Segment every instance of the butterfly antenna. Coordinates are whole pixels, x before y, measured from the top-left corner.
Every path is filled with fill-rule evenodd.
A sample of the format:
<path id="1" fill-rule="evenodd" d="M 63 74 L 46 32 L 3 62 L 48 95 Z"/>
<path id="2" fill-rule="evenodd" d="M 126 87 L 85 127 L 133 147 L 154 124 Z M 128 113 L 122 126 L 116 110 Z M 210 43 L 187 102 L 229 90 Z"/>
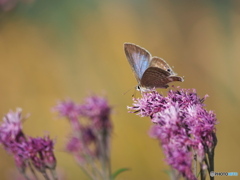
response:
<path id="1" fill-rule="evenodd" d="M 129 92 L 132 88 L 129 89 L 125 92 L 122 94 L 124 95 Z"/>

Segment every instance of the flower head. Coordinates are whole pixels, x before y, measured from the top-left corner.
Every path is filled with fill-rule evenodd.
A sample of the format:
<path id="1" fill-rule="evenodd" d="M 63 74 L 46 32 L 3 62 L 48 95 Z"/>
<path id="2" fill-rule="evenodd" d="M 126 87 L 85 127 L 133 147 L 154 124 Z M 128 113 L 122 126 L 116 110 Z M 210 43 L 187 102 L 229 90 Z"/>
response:
<path id="1" fill-rule="evenodd" d="M 31 138 L 29 139 L 29 143 L 31 147 L 30 153 L 31 153 L 30 157 L 33 162 L 34 166 L 41 172 L 45 170 L 45 168 L 55 169 L 56 165 L 56 159 L 53 152 L 54 142 L 47 136 L 43 138 Z"/>
<path id="2" fill-rule="evenodd" d="M 155 113 L 159 112 L 164 109 L 166 108 L 167 102 L 165 98 L 166 97 L 164 97 L 156 91 L 152 91 L 151 93 L 144 93 L 142 94 L 142 98 L 137 98 L 139 99 L 133 98 L 133 100 L 134 102 L 132 107 L 128 106 L 128 109 L 132 111 L 129 112 L 133 112 L 142 117 L 145 117 L 153 115 Z"/>
<path id="3" fill-rule="evenodd" d="M 24 163 L 27 158 L 27 152 L 25 151 L 27 146 L 26 138 L 22 130 L 22 120 L 24 119 L 22 116 L 22 110 L 19 108 L 17 108 L 16 112 L 10 110 L 3 118 L 3 121 L 0 127 L 0 141 L 3 146 L 9 154 L 13 155 L 16 163 L 16 166 L 22 171 L 24 171 L 26 167 Z"/>
<path id="4" fill-rule="evenodd" d="M 68 100 L 64 101 L 58 102 L 57 106 L 54 107 L 54 110 L 58 112 L 60 116 L 69 118 L 70 119 L 78 117 L 80 113 L 79 110 L 79 106 L 74 102 L 70 100 Z"/>
<path id="5" fill-rule="evenodd" d="M 10 147 L 8 147 L 9 151 L 13 155 L 15 162 L 16 166 L 20 172 L 25 172 L 25 171 L 27 167 L 27 163 L 29 156 L 30 158 L 29 149 L 29 143 L 27 141 L 19 142 L 13 141 L 10 145 Z"/>
<path id="6" fill-rule="evenodd" d="M 92 96 L 86 98 L 84 103 L 79 107 L 82 116 L 85 117 L 89 118 L 93 123 L 96 129 L 106 129 L 110 130 L 112 126 L 112 125 L 110 121 L 109 116 L 111 109 L 108 104 L 107 100 L 105 98 L 96 96 Z"/>
<path id="7" fill-rule="evenodd" d="M 14 157 L 15 163 L 19 171 L 26 177 L 26 170 L 29 164 L 33 164 L 36 169 L 45 174 L 45 169 L 48 168 L 54 170 L 56 165 L 56 160 L 53 151 L 54 142 L 47 136 L 43 138 L 34 138 L 26 136 L 25 135 L 22 128 L 22 122 L 23 118 L 21 113 L 22 111 L 19 107 L 15 112 L 11 111 L 3 117 L 3 121 L 0 127 L 0 141 L 9 154 L 10 154 Z M 32 172 L 34 170 L 31 168 Z"/>
<path id="8" fill-rule="evenodd" d="M 22 122 L 23 118 L 21 112 L 22 114 L 22 109 L 18 108 L 17 108 L 16 112 L 10 110 L 3 118 L 3 122 L 0 127 L 0 140 L 2 144 L 6 144 L 11 141 L 14 141 L 22 132 Z"/>
<path id="9" fill-rule="evenodd" d="M 196 179 L 196 178 L 192 171 L 192 162 L 196 153 L 200 162 L 202 162 L 205 156 L 205 154 L 212 150 L 216 145 L 216 115 L 211 111 L 206 110 L 203 103 L 207 96 L 207 95 L 202 98 L 198 96 L 195 89 L 192 90 L 188 89 L 181 89 L 179 88 L 174 90 L 170 90 L 165 98 L 156 91 L 153 91 L 148 93 L 144 93 L 142 98 L 134 98 L 133 106 L 127 108 L 141 117 L 148 116 L 154 124 L 150 131 L 150 136 L 158 139 L 162 147 L 166 157 L 166 162 L 170 165 L 186 178 L 191 179 Z"/>
<path id="10" fill-rule="evenodd" d="M 94 95 L 84 99 L 83 103 L 79 104 L 75 103 L 72 101 L 64 101 L 59 103 L 55 108 L 61 116 L 68 118 L 71 124 L 72 128 L 72 133 L 66 146 L 66 150 L 72 154 L 79 164 L 81 166 L 87 169 L 91 167 L 95 168 L 94 166 L 100 162 L 101 166 L 105 166 L 109 163 L 109 142 L 112 129 L 112 124 L 110 118 L 111 108 L 108 103 L 106 99 L 102 97 Z M 102 167 L 102 168 L 106 170 L 106 168 Z"/>

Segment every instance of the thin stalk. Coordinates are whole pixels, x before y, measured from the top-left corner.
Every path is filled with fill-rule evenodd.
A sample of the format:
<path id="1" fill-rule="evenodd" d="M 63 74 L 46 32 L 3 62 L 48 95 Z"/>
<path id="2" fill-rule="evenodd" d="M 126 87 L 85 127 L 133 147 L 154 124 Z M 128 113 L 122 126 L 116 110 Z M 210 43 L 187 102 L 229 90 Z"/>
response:
<path id="1" fill-rule="evenodd" d="M 45 179 L 46 180 L 50 180 L 49 176 L 47 175 L 46 171 L 42 171 L 44 172 L 41 172 Z"/>
<path id="2" fill-rule="evenodd" d="M 50 169 L 51 174 L 53 179 L 56 180 L 58 180 L 58 177 L 55 169 Z"/>
<path id="3" fill-rule="evenodd" d="M 214 162 L 215 148 L 217 144 L 217 138 L 215 133 L 212 134 L 213 138 L 213 148 L 209 151 L 208 149 L 208 153 L 209 165 L 210 172 L 213 171 L 214 173 Z M 212 177 L 210 176 L 210 180 L 214 180 L 214 176 Z M 208 174 L 210 175 L 210 173 Z"/>
<path id="4" fill-rule="evenodd" d="M 204 161 L 207 167 L 208 172 L 210 175 L 210 170 L 208 161 L 205 156 Z"/>
<path id="5" fill-rule="evenodd" d="M 30 162 L 31 161 L 28 161 L 28 165 L 32 174 L 33 174 L 34 178 L 34 179 L 39 180 L 38 176 L 37 175 Z"/>
<path id="6" fill-rule="evenodd" d="M 198 154 L 194 153 L 194 173 L 197 178 L 197 155 Z"/>
<path id="7" fill-rule="evenodd" d="M 95 177 L 91 172 L 90 174 L 89 170 L 80 164 L 79 163 L 81 170 L 82 168 L 82 170 L 90 179 L 94 180 L 98 177 Z"/>
<path id="8" fill-rule="evenodd" d="M 203 168 L 203 163 L 200 163 L 200 168 L 201 166 L 200 171 L 200 178 L 201 180 L 205 180 L 206 178 L 206 172 L 207 171 L 203 170 L 202 166 Z"/>
<path id="9" fill-rule="evenodd" d="M 25 180 L 30 180 L 30 179 L 27 175 L 26 173 L 21 173 Z"/>
<path id="10" fill-rule="evenodd" d="M 86 174 L 92 178 L 96 178 L 99 174 L 98 169 L 95 164 L 94 159 L 91 155 L 91 153 L 84 141 L 83 136 L 82 138 L 81 128 L 81 124 L 76 122 L 78 122 L 78 121 L 77 117 L 73 122 L 75 122 L 75 125 L 76 123 L 79 129 L 76 132 L 77 137 L 79 138 L 84 146 L 83 147 L 82 152 L 79 152 L 80 154 L 83 153 L 84 155 L 84 159 L 86 162 L 86 164 L 89 164 L 91 168 L 91 171 L 90 171 L 86 168 L 83 167 L 85 166 L 80 163 L 79 164 L 82 169 L 83 169 Z M 73 130 L 74 130 L 75 126 L 72 126 Z"/>
<path id="11" fill-rule="evenodd" d="M 209 169 L 210 173 L 212 171 L 214 171 L 214 149 L 216 148 L 213 148 L 211 152 L 208 152 L 209 165 Z M 213 176 L 210 176 L 210 180 L 214 180 L 214 175 L 213 177 L 211 177 Z"/>
<path id="12" fill-rule="evenodd" d="M 100 154 L 101 154 L 100 156 L 100 160 L 102 167 L 104 178 L 104 180 L 109 180 L 111 175 L 110 168 L 110 162 L 109 153 L 108 136 L 109 136 L 107 130 L 105 129 L 99 134 L 101 135 L 97 138 L 99 138 Z"/>

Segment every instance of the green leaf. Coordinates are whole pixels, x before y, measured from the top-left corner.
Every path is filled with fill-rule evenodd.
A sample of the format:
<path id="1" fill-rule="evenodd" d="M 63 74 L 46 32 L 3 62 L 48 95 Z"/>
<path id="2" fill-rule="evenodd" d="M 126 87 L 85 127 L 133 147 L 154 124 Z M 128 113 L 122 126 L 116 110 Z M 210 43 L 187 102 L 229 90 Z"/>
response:
<path id="1" fill-rule="evenodd" d="M 119 169 L 111 175 L 111 180 L 113 180 L 121 173 L 125 171 L 131 170 L 128 168 L 122 168 L 120 169 Z"/>

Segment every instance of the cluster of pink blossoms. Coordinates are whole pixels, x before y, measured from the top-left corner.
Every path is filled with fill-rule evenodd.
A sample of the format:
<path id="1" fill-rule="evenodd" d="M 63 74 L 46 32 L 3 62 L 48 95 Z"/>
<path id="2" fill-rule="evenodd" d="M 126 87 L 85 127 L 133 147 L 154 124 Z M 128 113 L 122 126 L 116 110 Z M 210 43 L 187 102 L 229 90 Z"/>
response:
<path id="1" fill-rule="evenodd" d="M 45 178 L 49 178 L 46 172 L 47 170 L 54 171 L 56 166 L 56 160 L 53 151 L 54 143 L 48 136 L 41 138 L 33 138 L 25 135 L 22 128 L 22 121 L 25 117 L 22 117 L 22 111 L 19 107 L 16 112 L 12 111 L 5 115 L 2 123 L 0 127 L 0 142 L 5 149 L 10 154 L 14 157 L 15 163 L 19 171 L 24 175 L 25 179 L 30 179 L 28 174 L 26 172 L 27 168 L 31 169 L 32 175 L 36 177 L 35 169 L 42 173 Z M 52 178 L 57 179 L 57 176 Z"/>
<path id="2" fill-rule="evenodd" d="M 67 118 L 72 128 L 72 132 L 69 140 L 66 146 L 66 150 L 73 155 L 76 160 L 81 167 L 87 174 L 92 179 L 106 179 L 106 180 L 111 178 L 110 165 L 110 137 L 112 130 L 112 123 L 110 119 L 111 108 L 105 98 L 96 96 L 92 96 L 85 99 L 83 103 L 78 104 L 70 100 L 66 101 L 59 102 L 58 105 L 53 109 L 58 112 L 61 117 Z"/>
<path id="3" fill-rule="evenodd" d="M 207 96 L 201 98 L 197 95 L 196 90 L 184 89 L 177 88 L 179 89 L 169 91 L 166 97 L 160 94 L 156 90 L 148 93 L 143 93 L 141 98 L 134 98 L 133 106 L 129 107 L 131 113 L 135 113 L 142 117 L 149 117 L 154 124 L 150 131 L 150 136 L 158 139 L 166 157 L 166 162 L 173 168 L 178 171 L 179 174 L 188 179 L 196 180 L 197 178 L 193 170 L 194 161 L 198 161 L 200 164 L 202 178 L 206 176 L 205 170 L 212 171 L 214 166 L 213 163 L 214 149 L 217 143 L 216 132 L 215 126 L 217 122 L 216 115 L 211 111 L 207 111 L 204 107 L 204 102 Z"/>

